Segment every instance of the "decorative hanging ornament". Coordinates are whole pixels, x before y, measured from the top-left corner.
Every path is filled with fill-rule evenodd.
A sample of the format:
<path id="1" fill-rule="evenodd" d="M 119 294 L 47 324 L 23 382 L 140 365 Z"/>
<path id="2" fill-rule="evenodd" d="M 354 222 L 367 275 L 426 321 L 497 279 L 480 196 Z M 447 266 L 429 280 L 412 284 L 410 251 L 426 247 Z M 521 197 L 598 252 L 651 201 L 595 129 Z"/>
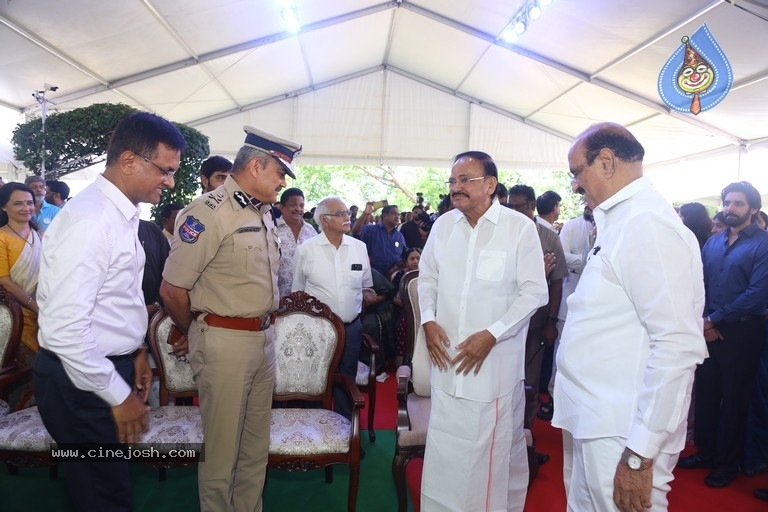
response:
<path id="1" fill-rule="evenodd" d="M 709 30 L 705 22 L 691 37 L 683 36 L 681 40 L 682 43 L 663 66 L 658 79 L 658 91 L 663 102 L 669 107 L 675 110 L 696 115 L 712 108 L 723 100 L 733 85 L 733 74 L 729 61 Z"/>

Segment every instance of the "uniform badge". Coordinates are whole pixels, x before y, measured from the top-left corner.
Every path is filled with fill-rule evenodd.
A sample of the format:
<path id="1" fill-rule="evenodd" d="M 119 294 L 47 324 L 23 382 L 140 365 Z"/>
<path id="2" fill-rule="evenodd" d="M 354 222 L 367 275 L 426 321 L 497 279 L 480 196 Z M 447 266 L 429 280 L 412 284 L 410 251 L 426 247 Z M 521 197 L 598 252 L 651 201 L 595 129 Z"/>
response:
<path id="1" fill-rule="evenodd" d="M 197 219 L 190 215 L 188 215 L 184 223 L 179 228 L 179 236 L 182 242 L 189 243 L 195 243 L 198 239 L 201 233 L 205 230 L 205 226 Z"/>
<path id="2" fill-rule="evenodd" d="M 240 206 L 244 208 L 250 204 L 250 202 L 246 195 L 246 194 L 241 191 L 236 191 L 233 195 L 234 198 Z"/>

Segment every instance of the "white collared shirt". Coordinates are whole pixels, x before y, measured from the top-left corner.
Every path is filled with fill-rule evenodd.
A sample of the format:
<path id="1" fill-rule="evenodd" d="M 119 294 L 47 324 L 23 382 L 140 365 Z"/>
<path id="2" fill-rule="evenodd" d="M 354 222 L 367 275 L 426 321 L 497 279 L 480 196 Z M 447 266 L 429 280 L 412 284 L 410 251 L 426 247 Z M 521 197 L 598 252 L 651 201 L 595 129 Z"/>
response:
<path id="1" fill-rule="evenodd" d="M 579 280 L 583 264 L 586 260 L 586 254 L 589 249 L 594 226 L 592 222 L 588 221 L 582 216 L 566 221 L 563 225 L 559 234 L 569 272 L 563 282 L 562 298 L 558 314 L 558 319 L 565 320 L 567 316 L 567 299 L 575 290 Z"/>
<path id="2" fill-rule="evenodd" d="M 512 391 L 515 385 L 524 379 L 524 357 L 527 329 L 531 315 L 548 301 L 548 292 L 543 263 L 542 251 L 536 227 L 528 217 L 504 207 L 495 200 L 473 228 L 458 209 L 439 216 L 432 228 L 420 261 L 418 289 L 422 324 L 433 320 L 445 330 L 451 345 L 448 349 L 450 357 L 456 357 L 455 347 L 473 334 L 487 329 L 498 341 L 485 360 L 479 373 L 457 376 L 454 368 L 441 372 L 433 365 L 431 382 L 433 386 L 457 397 L 487 402 Z"/>
<path id="3" fill-rule="evenodd" d="M 557 233 L 557 231 L 555 228 L 553 224 L 552 224 L 542 217 L 536 216 L 536 222 L 543 227 L 550 230 L 551 231 Z"/>
<path id="4" fill-rule="evenodd" d="M 352 322 L 362 310 L 362 289 L 373 285 L 370 264 L 365 243 L 344 234 L 338 249 L 329 241 L 325 233 L 321 232 L 318 236 L 309 239 L 298 246 L 294 258 L 294 273 L 292 291 L 302 290 L 327 304 L 335 314 L 339 316 L 344 323 Z"/>
<path id="5" fill-rule="evenodd" d="M 125 195 L 100 174 L 93 183 L 69 202 L 45 234 L 37 298 L 40 310 L 38 339 L 41 347 L 58 354 L 67 374 L 77 388 L 93 392 L 112 406 L 121 405 L 132 389 L 115 370 L 113 363 L 106 356 L 130 354 L 141 346 L 147 327 L 147 315 L 141 288 L 145 259 L 138 237 L 139 209 Z"/>
<path id="6" fill-rule="evenodd" d="M 627 438 L 627 447 L 643 456 L 653 458 L 658 452 L 673 453 L 682 450 L 686 436 L 686 423 L 695 366 L 703 361 L 707 353 L 703 335 L 702 316 L 705 298 L 701 257 L 697 241 L 668 203 L 653 189 L 647 178 L 639 178 L 593 209 L 598 235 L 575 292 L 568 298 L 568 313 L 558 352 L 553 425 L 567 430 L 577 439 L 608 437 Z"/>

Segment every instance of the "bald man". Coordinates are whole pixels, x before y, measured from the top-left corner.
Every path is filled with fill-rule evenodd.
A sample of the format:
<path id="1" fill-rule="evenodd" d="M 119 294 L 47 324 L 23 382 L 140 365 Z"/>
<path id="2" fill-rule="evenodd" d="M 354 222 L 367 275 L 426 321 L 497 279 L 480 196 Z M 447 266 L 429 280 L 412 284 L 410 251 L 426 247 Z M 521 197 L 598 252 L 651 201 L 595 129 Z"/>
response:
<path id="1" fill-rule="evenodd" d="M 686 423 L 694 371 L 706 356 L 702 317 L 704 296 L 702 264 L 697 241 L 672 208 L 643 176 L 643 147 L 626 128 L 609 122 L 592 126 L 577 137 L 568 154 L 569 168 L 578 191 L 584 195 L 597 224 L 597 238 L 581 274 L 580 285 L 568 300 L 568 313 L 557 357 L 558 373 L 554 392 L 557 405 L 552 424 L 563 429 L 564 453 L 564 475 L 569 510 L 601 510 L 640 511 L 651 507 L 655 511 L 667 510 L 667 496 L 673 476 L 672 471 L 686 440 Z"/>

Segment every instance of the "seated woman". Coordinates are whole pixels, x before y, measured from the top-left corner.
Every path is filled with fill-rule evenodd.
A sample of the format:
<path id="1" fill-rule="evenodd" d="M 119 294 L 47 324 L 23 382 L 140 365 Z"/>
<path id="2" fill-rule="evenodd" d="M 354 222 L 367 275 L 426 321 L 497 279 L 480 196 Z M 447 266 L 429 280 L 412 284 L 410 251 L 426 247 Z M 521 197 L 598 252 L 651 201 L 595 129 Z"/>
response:
<path id="1" fill-rule="evenodd" d="M 22 305 L 23 321 L 22 339 L 17 358 L 20 364 L 30 367 L 38 350 L 37 333 L 37 319 L 38 307 L 35 297 L 41 258 L 41 240 L 34 218 L 35 208 L 33 192 L 26 184 L 11 182 L 0 188 L 0 285 Z M 12 410 L 18 410 L 32 403 L 33 392 L 31 380 L 18 386 L 10 386 L 9 403 Z"/>
<path id="2" fill-rule="evenodd" d="M 421 253 L 421 248 L 407 248 L 403 255 L 403 262 L 402 269 L 395 273 L 392 277 L 395 293 L 392 303 L 396 306 L 395 311 L 396 322 L 395 333 L 396 342 L 395 351 L 395 369 L 402 364 L 405 353 L 406 341 L 406 334 L 405 317 L 402 304 L 398 293 L 401 280 L 405 273 L 414 270 L 418 269 Z"/>

